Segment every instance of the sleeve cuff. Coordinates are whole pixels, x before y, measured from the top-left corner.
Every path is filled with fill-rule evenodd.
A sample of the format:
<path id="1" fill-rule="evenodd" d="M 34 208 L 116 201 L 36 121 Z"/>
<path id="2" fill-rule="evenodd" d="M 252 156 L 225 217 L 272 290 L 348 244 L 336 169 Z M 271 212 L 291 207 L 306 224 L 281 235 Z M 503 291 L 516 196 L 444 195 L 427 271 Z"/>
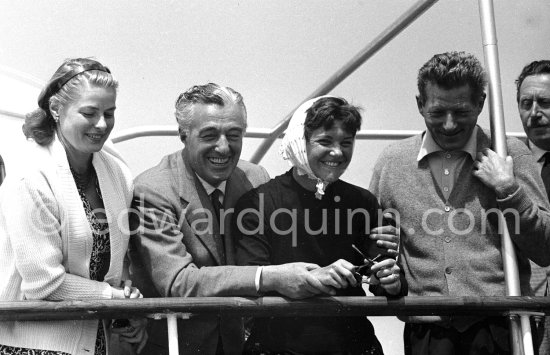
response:
<path id="1" fill-rule="evenodd" d="M 523 188 L 520 186 L 515 192 L 502 199 L 497 198 L 497 202 L 500 208 L 514 208 L 521 213 L 527 209 L 532 206 L 533 202 L 526 194 Z"/>
<path id="2" fill-rule="evenodd" d="M 497 200 L 499 201 L 503 201 L 508 200 L 512 198 L 516 195 L 517 195 L 520 189 L 520 186 L 519 186 L 514 190 L 515 191 L 506 195 L 508 196 L 501 198 L 500 199 L 497 195 Z"/>

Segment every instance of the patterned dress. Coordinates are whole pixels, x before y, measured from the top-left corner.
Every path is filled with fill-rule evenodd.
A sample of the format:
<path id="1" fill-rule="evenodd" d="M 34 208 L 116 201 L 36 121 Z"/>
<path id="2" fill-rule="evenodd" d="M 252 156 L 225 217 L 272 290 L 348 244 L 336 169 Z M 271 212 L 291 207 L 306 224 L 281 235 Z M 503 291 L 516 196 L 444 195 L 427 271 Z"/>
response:
<path id="1" fill-rule="evenodd" d="M 106 220 L 98 218 L 91 206 L 81 186 L 77 182 L 77 188 L 83 204 L 89 224 L 92 230 L 93 238 L 93 246 L 90 261 L 90 280 L 103 281 L 109 269 L 110 263 L 110 240 L 109 227 Z M 102 321 L 99 321 L 98 330 L 95 347 L 95 355 L 106 355 L 106 341 L 105 332 Z M 102 201 L 102 197 L 97 177 L 94 170 L 96 192 Z"/>
<path id="2" fill-rule="evenodd" d="M 107 221 L 98 217 L 92 209 L 90 204 L 84 192 L 85 188 L 78 183 L 78 179 L 74 178 L 77 183 L 77 187 L 89 223 L 92 230 L 93 238 L 93 244 L 91 257 L 89 274 L 91 280 L 103 281 L 105 276 L 108 271 L 110 263 L 110 240 L 109 227 Z M 71 355 L 61 351 L 43 350 L 0 345 L 0 355 Z M 96 339 L 94 355 L 106 355 L 106 339 L 105 332 L 102 321 L 99 321 L 98 331 Z M 94 171 L 95 187 L 99 197 L 102 201 L 102 197 L 97 178 Z"/>

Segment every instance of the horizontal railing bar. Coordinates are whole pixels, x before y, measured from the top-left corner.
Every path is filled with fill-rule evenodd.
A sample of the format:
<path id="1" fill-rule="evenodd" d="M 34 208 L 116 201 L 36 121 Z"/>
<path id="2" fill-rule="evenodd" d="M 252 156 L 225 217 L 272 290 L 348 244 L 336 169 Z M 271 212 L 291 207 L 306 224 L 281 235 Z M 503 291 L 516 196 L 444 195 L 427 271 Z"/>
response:
<path id="1" fill-rule="evenodd" d="M 142 137 L 165 136 L 178 136 L 178 131 L 177 127 L 171 126 L 142 126 L 138 127 L 135 127 L 122 130 L 111 135 L 111 139 L 113 143 L 117 143 L 133 139 Z"/>
<path id="2" fill-rule="evenodd" d="M 357 132 L 356 139 L 361 140 L 393 140 L 404 139 L 418 134 L 423 131 L 417 130 L 361 130 Z M 507 132 L 507 137 L 513 137 L 525 140 L 527 135 L 523 132 Z"/>
<path id="3" fill-rule="evenodd" d="M 163 313 L 177 313 L 211 315 L 300 317 L 305 316 L 375 316 L 468 315 L 479 314 L 495 316 L 517 311 L 541 312 L 550 315 L 550 297 L 447 297 L 423 296 L 421 297 L 406 297 L 398 299 L 388 299 L 384 297 L 321 297 L 304 300 L 291 300 L 280 297 L 245 298 L 237 297 L 188 297 L 154 298 L 115 300 L 79 300 L 55 302 L 45 301 L 26 301 L 0 302 L 0 321 L 21 320 L 43 320 L 117 318 L 135 317 Z"/>
<path id="4" fill-rule="evenodd" d="M 179 135 L 177 127 L 171 126 L 141 126 L 139 127 L 135 127 L 123 130 L 112 135 L 111 138 L 114 143 L 117 143 L 140 137 L 163 136 L 177 136 Z M 268 136 L 270 131 L 269 129 L 257 128 L 249 128 L 246 133 L 246 137 L 253 138 L 263 138 Z"/>
<path id="5" fill-rule="evenodd" d="M 139 127 L 129 128 L 113 134 L 111 138 L 114 143 L 119 143 L 136 138 L 156 136 L 178 136 L 178 131 L 177 127 L 169 126 L 141 126 Z M 394 140 L 407 138 L 420 133 L 422 131 L 416 130 L 362 130 L 357 133 L 356 138 L 362 140 Z M 267 138 L 270 133 L 270 129 L 258 128 L 248 128 L 246 132 L 246 138 Z M 516 137 L 522 139 L 526 139 L 526 136 L 524 132 L 508 132 L 507 135 L 511 137 Z"/>

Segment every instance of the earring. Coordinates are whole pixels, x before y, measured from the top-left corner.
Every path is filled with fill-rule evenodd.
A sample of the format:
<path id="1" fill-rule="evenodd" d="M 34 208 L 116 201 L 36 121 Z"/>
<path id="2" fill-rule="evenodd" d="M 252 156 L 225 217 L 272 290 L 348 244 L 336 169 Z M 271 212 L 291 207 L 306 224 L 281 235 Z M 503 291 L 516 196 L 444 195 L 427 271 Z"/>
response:
<path id="1" fill-rule="evenodd" d="M 55 123 L 57 124 L 59 120 L 59 116 L 55 115 L 53 117 Z"/>

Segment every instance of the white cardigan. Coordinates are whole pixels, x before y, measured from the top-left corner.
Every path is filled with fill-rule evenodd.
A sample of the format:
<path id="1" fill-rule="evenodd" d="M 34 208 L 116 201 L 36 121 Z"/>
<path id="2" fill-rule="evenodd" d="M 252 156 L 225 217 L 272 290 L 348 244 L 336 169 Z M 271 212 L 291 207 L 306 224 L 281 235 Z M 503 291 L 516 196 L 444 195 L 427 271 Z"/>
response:
<path id="1" fill-rule="evenodd" d="M 111 285 L 119 286 L 122 279 L 127 278 L 127 266 L 125 262 L 129 233 L 127 212 L 131 202 L 133 185 L 130 171 L 118 155 L 106 148 L 94 154 L 92 162 L 96 170 L 109 225 L 111 249 L 110 267 L 104 282 L 89 280 L 89 267 L 93 241 L 92 233 L 68 163 L 65 150 L 58 140 L 54 140 L 49 146 L 43 147 L 31 142 L 27 151 L 21 155 L 26 167 L 18 171 L 10 171 L 0 190 L 0 301 L 21 300 L 112 299 Z M 0 344 L 12 346 L 61 351 L 77 355 L 93 355 L 98 325 L 98 320 L 67 321 L 0 322 Z"/>

